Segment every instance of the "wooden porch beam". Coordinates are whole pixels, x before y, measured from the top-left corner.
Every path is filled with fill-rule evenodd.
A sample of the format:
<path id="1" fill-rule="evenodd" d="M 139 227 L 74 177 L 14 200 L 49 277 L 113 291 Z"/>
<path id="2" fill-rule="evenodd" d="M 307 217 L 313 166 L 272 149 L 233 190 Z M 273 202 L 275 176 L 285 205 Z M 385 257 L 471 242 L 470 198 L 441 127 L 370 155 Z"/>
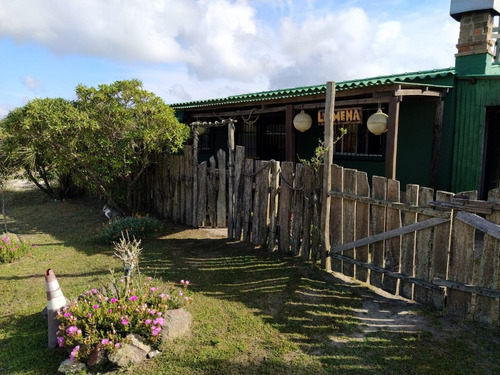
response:
<path id="1" fill-rule="evenodd" d="M 400 97 L 392 97 L 389 102 L 388 125 L 387 138 L 386 149 L 385 172 L 385 177 L 392 179 L 396 179 L 397 151 L 397 146 L 399 121 L 399 117 Z"/>
<path id="2" fill-rule="evenodd" d="M 285 140 L 285 157 L 286 161 L 295 162 L 295 129 L 293 125 L 294 107 L 293 105 L 287 105 L 285 113 L 285 133 L 286 131 Z"/>

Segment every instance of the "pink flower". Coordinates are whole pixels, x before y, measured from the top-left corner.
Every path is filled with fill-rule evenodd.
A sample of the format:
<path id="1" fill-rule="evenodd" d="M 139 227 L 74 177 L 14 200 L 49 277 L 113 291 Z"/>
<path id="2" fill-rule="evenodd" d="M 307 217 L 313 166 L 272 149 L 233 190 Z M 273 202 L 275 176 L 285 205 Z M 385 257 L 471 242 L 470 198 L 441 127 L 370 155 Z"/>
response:
<path id="1" fill-rule="evenodd" d="M 152 277 L 147 277 L 147 281 L 151 281 L 152 279 Z"/>
<path id="2" fill-rule="evenodd" d="M 133 297 L 132 295 L 129 299 L 131 302 L 137 300 L 138 298 L 138 297 L 134 295 Z"/>
<path id="3" fill-rule="evenodd" d="M 103 345 L 107 345 L 109 343 L 109 339 L 106 338 L 102 340 L 101 343 Z"/>
<path id="4" fill-rule="evenodd" d="M 158 325 L 163 326 L 164 324 L 164 319 L 160 317 L 161 318 L 158 318 L 153 321 L 153 325 Z"/>
<path id="5" fill-rule="evenodd" d="M 120 343 L 116 343 L 115 346 L 117 348 L 121 347 L 120 346 Z"/>
<path id="6" fill-rule="evenodd" d="M 58 346 L 61 348 L 63 347 L 65 342 L 65 338 L 63 337 L 57 337 Z"/>
<path id="7" fill-rule="evenodd" d="M 111 314 L 112 313 L 112 309 L 109 309 L 108 312 L 109 313 Z"/>
<path id="8" fill-rule="evenodd" d="M 182 296 L 183 295 L 182 291 L 179 291 L 179 296 Z"/>
<path id="9" fill-rule="evenodd" d="M 163 294 L 159 294 L 159 296 L 161 299 L 165 298 L 165 294 L 161 293 Z"/>
<path id="10" fill-rule="evenodd" d="M 144 324 L 147 325 L 151 324 L 152 320 L 150 319 L 146 319 L 148 320 L 145 320 Z"/>
<path id="11" fill-rule="evenodd" d="M 92 315 L 93 314 L 89 313 L 86 315 L 90 318 Z"/>
<path id="12" fill-rule="evenodd" d="M 110 303 L 116 303 L 117 301 L 117 299 L 116 298 L 112 298 L 110 301 Z"/>
<path id="13" fill-rule="evenodd" d="M 189 285 L 189 281 L 186 280 L 185 283 L 186 286 Z"/>
<path id="14" fill-rule="evenodd" d="M 78 345 L 76 346 L 75 346 L 70 355 L 70 361 L 74 361 L 78 353 L 80 347 Z"/>
<path id="15" fill-rule="evenodd" d="M 91 291 L 94 295 L 98 293 L 98 290 L 95 288 L 94 287 Z"/>
<path id="16" fill-rule="evenodd" d="M 98 309 L 100 307 L 98 306 L 100 305 L 97 304 L 93 305 L 94 310 L 95 309 Z"/>
<path id="17" fill-rule="evenodd" d="M 121 321 L 122 325 L 128 325 L 129 323 L 129 322 L 126 317 L 121 317 Z"/>
<path id="18" fill-rule="evenodd" d="M 190 299 L 186 296 L 185 298 L 184 296 L 184 300 L 187 301 Z"/>
<path id="19" fill-rule="evenodd" d="M 78 331 L 78 327 L 76 326 L 71 326 L 66 329 L 66 333 L 70 336 L 71 336 L 76 332 Z"/>
<path id="20" fill-rule="evenodd" d="M 155 287 L 151 287 L 150 290 L 152 292 L 154 292 L 158 290 L 159 289 Z"/>
<path id="21" fill-rule="evenodd" d="M 180 283 L 183 284 L 186 282 L 183 280 L 181 280 Z"/>
<path id="22" fill-rule="evenodd" d="M 162 328 L 161 327 L 157 327 L 153 326 L 152 329 L 152 334 L 153 336 L 157 336 L 162 330 Z"/>

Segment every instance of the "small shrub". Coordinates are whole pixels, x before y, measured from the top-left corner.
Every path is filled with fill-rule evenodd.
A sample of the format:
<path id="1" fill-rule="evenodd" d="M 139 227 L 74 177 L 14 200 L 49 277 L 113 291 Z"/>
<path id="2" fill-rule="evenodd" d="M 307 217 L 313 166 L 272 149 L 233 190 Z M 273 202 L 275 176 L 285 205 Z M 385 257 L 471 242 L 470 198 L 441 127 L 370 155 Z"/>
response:
<path id="1" fill-rule="evenodd" d="M 99 240 L 105 243 L 108 243 L 119 240 L 122 234 L 127 232 L 129 236 L 137 239 L 152 238 L 158 236 L 159 233 L 162 227 L 162 223 L 158 219 L 148 216 L 134 215 L 136 216 L 129 216 L 122 218 L 118 218 L 103 224 L 103 227 L 99 231 Z"/>
<path id="2" fill-rule="evenodd" d="M 25 243 L 15 241 L 11 236 L 5 234 L 0 237 L 0 263 L 6 263 L 11 262 L 24 256 L 28 252 L 31 247 L 36 247 L 36 245 L 32 245 Z"/>

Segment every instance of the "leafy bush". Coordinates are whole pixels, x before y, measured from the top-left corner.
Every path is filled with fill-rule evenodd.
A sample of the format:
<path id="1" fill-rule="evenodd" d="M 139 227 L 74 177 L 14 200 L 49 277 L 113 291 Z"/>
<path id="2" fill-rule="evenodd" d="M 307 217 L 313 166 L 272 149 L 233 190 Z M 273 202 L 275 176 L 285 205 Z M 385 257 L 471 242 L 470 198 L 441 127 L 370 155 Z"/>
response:
<path id="1" fill-rule="evenodd" d="M 69 305 L 61 309 L 58 313 L 57 318 L 60 322 L 58 334 L 59 347 L 65 347 L 71 349 L 70 359 L 73 361 L 78 359 L 83 360 L 87 358 L 96 347 L 102 348 L 108 352 L 112 352 L 126 342 L 126 336 L 131 333 L 140 334 L 152 347 L 158 347 L 161 340 L 161 333 L 164 322 L 163 314 L 169 309 L 179 308 L 184 306 L 190 299 L 185 294 L 189 282 L 182 280 L 180 286 L 169 284 L 154 286 L 152 278 L 148 277 L 140 287 L 127 290 L 125 280 L 121 279 L 117 282 L 113 282 L 109 290 L 114 291 L 92 289 L 88 290 Z"/>
<path id="2" fill-rule="evenodd" d="M 0 237 L 0 263 L 4 263 L 11 262 L 15 260 L 20 258 L 26 254 L 31 247 L 36 247 L 36 245 L 32 245 L 25 243 L 15 241 L 11 236 L 5 234 Z"/>
<path id="3" fill-rule="evenodd" d="M 109 243 L 118 240 L 122 235 L 122 233 L 128 233 L 129 236 L 138 239 L 151 238 L 157 236 L 162 227 L 162 223 L 158 219 L 148 216 L 134 215 L 136 216 L 129 216 L 121 218 L 117 218 L 107 223 L 104 223 L 99 232 L 99 238 L 102 242 Z"/>

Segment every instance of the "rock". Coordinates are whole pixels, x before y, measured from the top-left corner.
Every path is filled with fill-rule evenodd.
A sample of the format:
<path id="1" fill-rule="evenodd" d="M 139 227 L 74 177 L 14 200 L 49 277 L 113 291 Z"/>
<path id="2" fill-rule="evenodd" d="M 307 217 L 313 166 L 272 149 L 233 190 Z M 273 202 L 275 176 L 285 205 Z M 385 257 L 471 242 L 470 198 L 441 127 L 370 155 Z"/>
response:
<path id="1" fill-rule="evenodd" d="M 72 362 L 69 358 L 63 362 L 61 364 L 58 369 L 58 373 L 69 374 L 74 373 L 85 370 L 87 368 L 86 364 L 76 361 Z"/>
<path id="2" fill-rule="evenodd" d="M 181 308 L 180 309 L 168 310 L 166 312 L 163 316 L 164 318 L 164 323 L 162 331 L 162 341 L 171 340 L 175 338 L 185 334 L 189 329 L 191 325 L 192 321 L 192 315 L 187 311 Z"/>
<path id="3" fill-rule="evenodd" d="M 124 344 L 113 353 L 108 354 L 108 359 L 114 364 L 120 367 L 125 367 L 131 364 L 136 364 L 140 362 L 145 359 L 148 353 L 151 352 L 151 347 L 145 343 L 142 337 L 136 334 L 130 334 L 126 337 L 132 341 Z"/>
<path id="4" fill-rule="evenodd" d="M 161 353 L 159 350 L 154 350 L 152 351 L 147 354 L 147 358 L 150 359 L 155 357 Z"/>

